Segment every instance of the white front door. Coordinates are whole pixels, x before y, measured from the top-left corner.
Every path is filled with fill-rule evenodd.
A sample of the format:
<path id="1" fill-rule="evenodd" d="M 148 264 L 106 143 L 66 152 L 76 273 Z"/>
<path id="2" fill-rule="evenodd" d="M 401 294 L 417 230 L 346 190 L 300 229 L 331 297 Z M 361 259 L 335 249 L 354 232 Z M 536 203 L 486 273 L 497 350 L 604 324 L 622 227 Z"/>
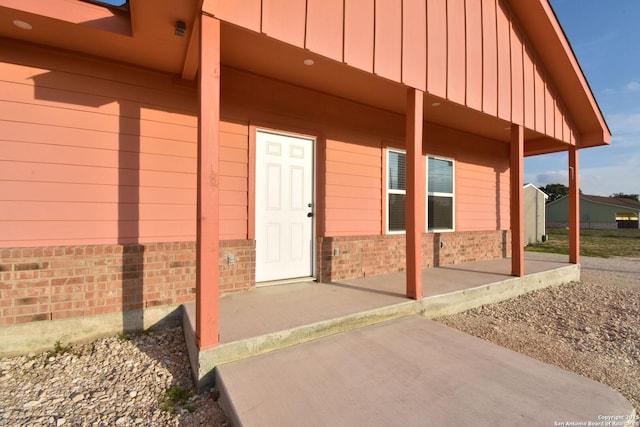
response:
<path id="1" fill-rule="evenodd" d="M 314 241 L 313 224 L 313 167 L 314 139 L 258 131 L 256 141 L 256 201 L 255 224 L 256 248 L 256 282 L 271 281 L 313 276 L 313 245 Z"/>

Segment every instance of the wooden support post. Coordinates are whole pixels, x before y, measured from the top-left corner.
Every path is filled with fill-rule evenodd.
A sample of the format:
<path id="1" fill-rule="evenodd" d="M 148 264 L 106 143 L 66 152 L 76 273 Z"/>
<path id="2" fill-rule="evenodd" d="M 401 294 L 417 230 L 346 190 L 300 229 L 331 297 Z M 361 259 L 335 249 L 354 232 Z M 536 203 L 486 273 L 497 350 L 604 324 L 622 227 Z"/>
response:
<path id="1" fill-rule="evenodd" d="M 218 267 L 219 245 L 219 135 L 220 95 L 220 21 L 204 14 L 201 16 L 200 29 L 199 102 L 197 177 L 197 222 L 196 267 L 196 343 L 201 351 L 216 346 L 219 342 L 219 272 Z"/>
<path id="2" fill-rule="evenodd" d="M 416 89 L 409 88 L 407 92 L 406 123 L 406 291 L 407 297 L 418 300 L 422 299 L 422 237 L 425 227 L 425 165 L 422 150 L 424 93 Z"/>
<path id="3" fill-rule="evenodd" d="M 512 275 L 520 277 L 524 276 L 524 192 L 523 190 L 524 182 L 523 160 L 524 156 L 524 130 L 521 125 L 511 124 L 511 158 L 510 162 L 511 172 L 511 201 L 510 212 L 512 251 Z"/>
<path id="4" fill-rule="evenodd" d="M 579 200 L 580 196 L 579 191 L 579 170 L 578 151 L 577 146 L 573 145 L 569 147 L 568 154 L 569 171 L 568 175 L 569 189 L 569 262 L 575 264 L 580 264 L 580 219 Z"/>

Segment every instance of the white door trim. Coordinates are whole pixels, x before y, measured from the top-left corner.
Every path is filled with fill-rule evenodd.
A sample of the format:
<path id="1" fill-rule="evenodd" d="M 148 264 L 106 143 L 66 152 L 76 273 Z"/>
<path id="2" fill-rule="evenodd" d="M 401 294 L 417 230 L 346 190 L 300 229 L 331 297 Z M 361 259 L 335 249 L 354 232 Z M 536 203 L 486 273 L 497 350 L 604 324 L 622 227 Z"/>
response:
<path id="1" fill-rule="evenodd" d="M 309 136 L 256 128 L 255 171 L 255 209 L 256 269 L 255 274 L 257 286 L 296 281 L 312 280 L 316 273 L 316 239 L 315 235 L 316 183 L 316 138 Z M 267 141 L 267 137 L 272 137 L 273 141 Z M 313 216 L 307 217 L 310 212 Z"/>

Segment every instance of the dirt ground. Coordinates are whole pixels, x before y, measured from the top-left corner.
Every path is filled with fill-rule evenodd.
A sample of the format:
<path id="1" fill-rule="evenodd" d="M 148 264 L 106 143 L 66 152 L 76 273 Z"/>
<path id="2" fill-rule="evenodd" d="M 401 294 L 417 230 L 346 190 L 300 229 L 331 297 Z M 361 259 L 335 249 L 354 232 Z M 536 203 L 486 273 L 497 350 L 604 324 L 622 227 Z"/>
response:
<path id="1" fill-rule="evenodd" d="M 636 412 L 640 413 L 640 258 L 598 258 L 582 257 L 581 281 L 533 292 L 512 300 L 485 306 L 462 313 L 437 319 L 442 323 L 494 343 L 579 374 L 605 384 L 617 390 L 635 406 Z M 537 254 L 550 259 L 561 259 L 562 255 L 548 254 Z"/>

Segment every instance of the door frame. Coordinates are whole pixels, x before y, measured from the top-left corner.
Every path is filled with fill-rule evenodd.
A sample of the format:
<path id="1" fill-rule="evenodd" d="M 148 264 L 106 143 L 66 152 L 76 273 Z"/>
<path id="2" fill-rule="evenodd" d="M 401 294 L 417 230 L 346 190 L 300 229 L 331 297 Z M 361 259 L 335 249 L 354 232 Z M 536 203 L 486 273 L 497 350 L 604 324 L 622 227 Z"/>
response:
<path id="1" fill-rule="evenodd" d="M 311 275 L 308 277 L 261 282 L 255 281 L 255 270 L 254 273 L 254 281 L 256 287 L 298 282 L 307 280 L 312 282 L 318 278 L 317 271 L 318 266 L 317 257 L 317 235 L 318 213 L 318 195 L 317 188 L 318 178 L 317 174 L 318 168 L 318 145 L 319 137 L 315 135 L 302 131 L 291 131 L 272 127 L 249 124 L 249 159 L 248 182 L 248 239 L 256 241 L 256 199 L 257 191 L 256 187 L 257 137 L 258 132 L 263 132 L 290 137 L 311 140 L 312 146 L 312 180 L 311 189 L 312 193 L 313 213 L 311 228 L 312 240 L 311 255 Z M 257 268 L 257 253 L 254 262 L 254 268 Z"/>

